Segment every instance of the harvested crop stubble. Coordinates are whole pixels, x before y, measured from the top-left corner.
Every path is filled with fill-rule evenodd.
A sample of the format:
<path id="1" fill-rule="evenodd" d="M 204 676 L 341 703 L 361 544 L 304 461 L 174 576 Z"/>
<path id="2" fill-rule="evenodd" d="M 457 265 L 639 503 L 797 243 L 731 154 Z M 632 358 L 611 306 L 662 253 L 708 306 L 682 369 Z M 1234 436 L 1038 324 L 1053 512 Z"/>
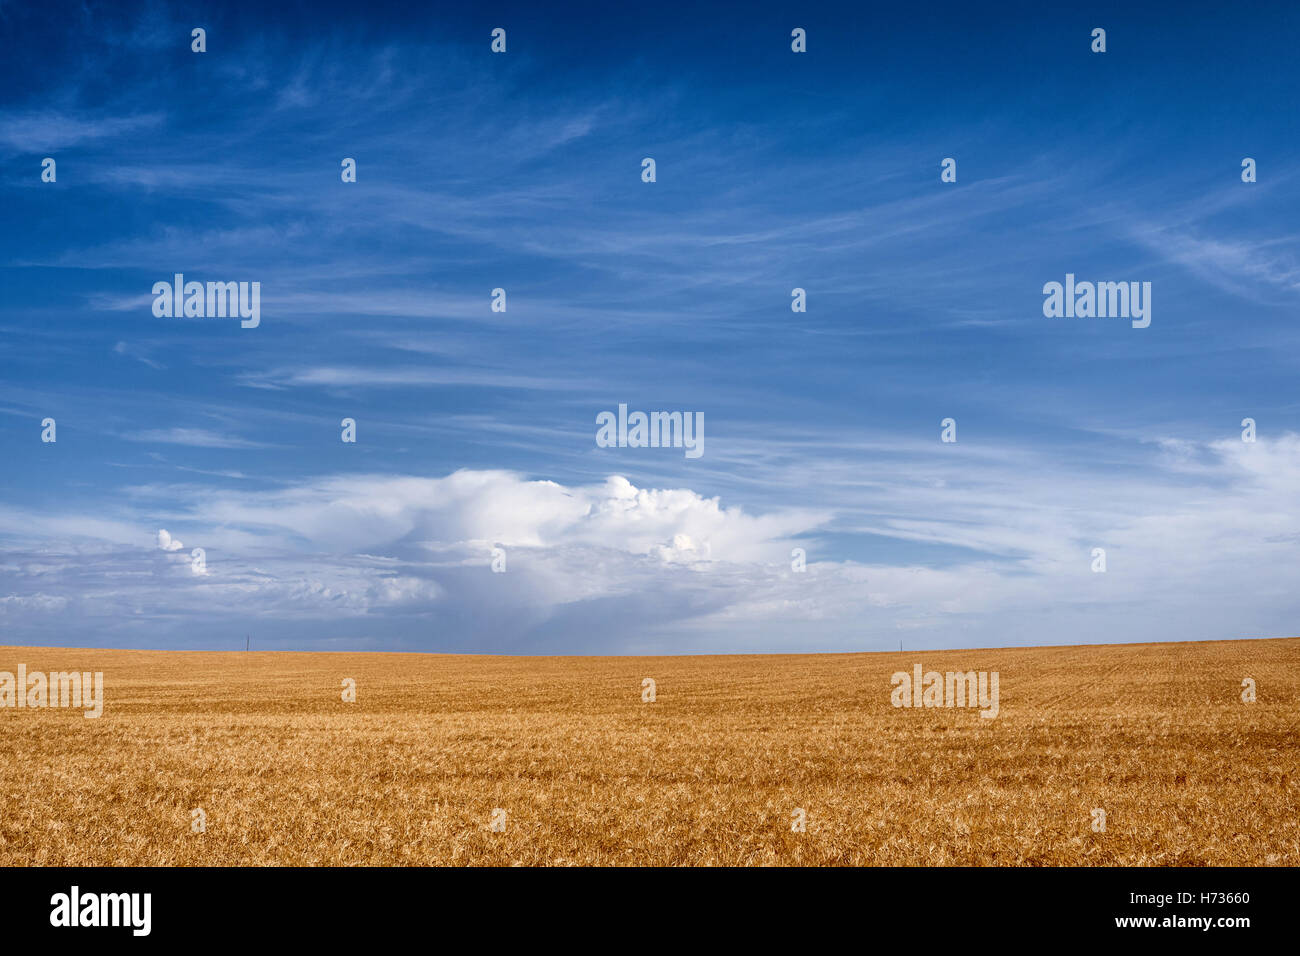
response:
<path id="1" fill-rule="evenodd" d="M 674 657 L 510 657 L 359 653 L 237 653 L 0 648 L 0 670 L 104 671 L 106 704 L 99 720 L 74 709 L 0 708 L 0 865 L 513 864 L 841 864 L 1300 865 L 1300 638 L 1274 640 L 841 655 Z M 935 671 L 998 671 L 1001 697 L 997 719 L 982 719 L 977 708 L 893 708 L 890 675 L 918 664 Z M 1242 681 L 1249 676 L 1259 687 L 1256 703 L 1242 702 Z M 356 703 L 342 701 L 343 678 L 356 680 Z M 797 807 L 807 811 L 807 832 L 790 828 Z M 656 701 L 641 700 L 646 676 L 656 681 Z M 1105 809 L 1106 830 L 1093 832 L 1093 809 Z M 205 813 L 206 831 L 191 832 L 195 809 Z M 505 810 L 503 831 L 489 828 L 496 808 Z"/>

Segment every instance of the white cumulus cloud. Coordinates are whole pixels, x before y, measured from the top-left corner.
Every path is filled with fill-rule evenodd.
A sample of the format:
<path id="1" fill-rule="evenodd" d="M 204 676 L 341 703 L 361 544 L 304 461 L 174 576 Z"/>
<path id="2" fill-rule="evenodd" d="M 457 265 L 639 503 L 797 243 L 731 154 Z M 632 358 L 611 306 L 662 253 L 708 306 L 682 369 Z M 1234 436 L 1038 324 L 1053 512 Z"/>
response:
<path id="1" fill-rule="evenodd" d="M 164 551 L 177 551 L 182 550 L 184 546 L 182 542 L 172 537 L 166 529 L 160 529 L 157 533 L 157 546 Z"/>

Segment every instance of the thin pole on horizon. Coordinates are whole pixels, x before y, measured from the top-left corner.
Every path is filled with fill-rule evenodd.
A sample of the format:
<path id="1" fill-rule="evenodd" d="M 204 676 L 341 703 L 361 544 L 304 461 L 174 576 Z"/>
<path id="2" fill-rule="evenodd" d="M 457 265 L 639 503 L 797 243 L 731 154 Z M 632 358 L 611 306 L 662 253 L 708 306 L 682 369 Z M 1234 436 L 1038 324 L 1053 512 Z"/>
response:
<path id="1" fill-rule="evenodd" d="M 246 632 L 246 652 L 249 651 L 251 639 L 249 635 Z"/>

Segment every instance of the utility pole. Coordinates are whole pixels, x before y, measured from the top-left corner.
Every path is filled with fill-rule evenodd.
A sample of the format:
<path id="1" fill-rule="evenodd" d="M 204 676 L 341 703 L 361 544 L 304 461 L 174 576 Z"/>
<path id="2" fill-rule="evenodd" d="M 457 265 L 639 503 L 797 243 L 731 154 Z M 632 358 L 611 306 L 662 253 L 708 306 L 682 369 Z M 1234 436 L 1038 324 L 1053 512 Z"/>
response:
<path id="1" fill-rule="evenodd" d="M 248 652 L 251 639 L 249 635 L 246 632 L 246 652 Z M 900 647 L 901 650 L 901 644 Z"/>

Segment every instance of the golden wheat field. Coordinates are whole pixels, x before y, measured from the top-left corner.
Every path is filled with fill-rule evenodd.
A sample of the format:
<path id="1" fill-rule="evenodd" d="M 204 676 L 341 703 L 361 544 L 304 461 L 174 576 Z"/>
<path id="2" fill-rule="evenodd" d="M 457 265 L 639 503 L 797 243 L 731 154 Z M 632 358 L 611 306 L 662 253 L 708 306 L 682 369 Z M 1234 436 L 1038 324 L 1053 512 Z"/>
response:
<path id="1" fill-rule="evenodd" d="M 1276 640 L 842 655 L 675 657 L 511 657 L 360 653 L 216 653 L 0 648 L 0 671 L 103 671 L 106 701 L 102 717 L 86 720 L 81 710 L 0 708 L 0 865 L 654 864 L 659 865 L 1300 865 L 1300 638 Z M 928 670 L 1000 672 L 1000 715 L 985 720 L 976 709 L 892 707 L 890 676 L 918 663 Z M 1242 680 L 1256 681 L 1258 701 L 1242 702 Z M 356 680 L 356 702 L 342 701 L 344 678 Z M 655 680 L 655 701 L 642 701 L 642 680 Z M 1095 833 L 1093 809 L 1105 809 L 1106 829 Z M 804 833 L 791 829 L 798 808 L 807 814 Z"/>

